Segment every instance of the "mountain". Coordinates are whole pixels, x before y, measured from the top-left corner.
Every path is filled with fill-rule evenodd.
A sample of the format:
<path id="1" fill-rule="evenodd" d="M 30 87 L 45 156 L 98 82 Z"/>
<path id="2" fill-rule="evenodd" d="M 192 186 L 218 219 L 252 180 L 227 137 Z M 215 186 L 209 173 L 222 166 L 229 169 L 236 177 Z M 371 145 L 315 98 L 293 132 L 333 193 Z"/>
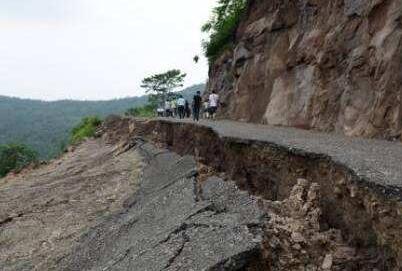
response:
<path id="1" fill-rule="evenodd" d="M 104 101 L 81 101 L 67 100 L 51 102 L 47 102 L 38 100 L 23 99 L 0 96 L 0 144 L 4 144 L 12 142 L 17 142 L 27 144 L 37 151 L 42 159 L 48 159 L 53 157 L 59 153 L 62 146 L 67 142 L 70 129 L 80 121 L 82 117 L 89 115 L 96 115 L 104 117 L 110 114 L 121 114 L 129 108 L 144 105 L 147 101 L 148 97 L 144 96 Z M 198 90 L 202 91 L 206 85 L 198 84 L 180 91 L 185 97 L 189 98 Z"/>

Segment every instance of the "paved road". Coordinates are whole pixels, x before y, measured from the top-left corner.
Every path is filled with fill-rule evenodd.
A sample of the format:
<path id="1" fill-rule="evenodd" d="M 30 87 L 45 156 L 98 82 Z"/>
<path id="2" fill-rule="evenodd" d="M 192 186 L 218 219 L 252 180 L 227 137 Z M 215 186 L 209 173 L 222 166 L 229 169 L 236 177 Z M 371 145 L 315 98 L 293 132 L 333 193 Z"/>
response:
<path id="1" fill-rule="evenodd" d="M 270 143 L 288 148 L 297 151 L 325 155 L 331 158 L 334 162 L 342 164 L 354 171 L 358 176 L 370 182 L 391 188 L 395 194 L 402 195 L 402 144 L 398 142 L 390 142 L 388 141 L 346 137 L 341 135 L 323 133 L 292 128 L 278 127 L 223 120 L 217 121 L 208 121 L 202 120 L 197 125 L 211 128 L 222 137 L 238 138 L 244 140 L 255 140 Z M 189 120 L 165 119 L 158 119 L 166 121 L 188 123 L 195 123 Z"/>
<path id="2" fill-rule="evenodd" d="M 145 167 L 143 171 L 139 189 L 125 204 L 127 208 L 119 213 L 109 217 L 104 222 L 91 229 L 88 234 L 79 240 L 78 245 L 69 256 L 62 259 L 57 270 L 69 271 L 84 270 L 112 270 L 165 271 L 238 270 L 245 270 L 259 251 L 262 235 L 262 229 L 268 218 L 265 212 L 258 208 L 258 200 L 247 193 L 238 189 L 233 182 L 226 182 L 216 177 L 212 177 L 198 187 L 194 175 L 196 171 L 196 163 L 192 157 L 187 156 L 181 157 L 176 154 L 158 149 L 146 143 L 138 148 L 144 157 Z"/>

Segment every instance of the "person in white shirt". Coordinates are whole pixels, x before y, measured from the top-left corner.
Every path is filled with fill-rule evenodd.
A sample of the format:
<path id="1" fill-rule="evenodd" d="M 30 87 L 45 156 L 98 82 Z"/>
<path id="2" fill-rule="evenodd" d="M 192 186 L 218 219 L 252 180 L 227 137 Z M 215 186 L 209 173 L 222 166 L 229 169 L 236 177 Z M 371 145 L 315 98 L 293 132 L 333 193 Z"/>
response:
<path id="1" fill-rule="evenodd" d="M 171 111 L 172 117 L 176 117 L 177 115 L 177 101 L 174 97 L 171 101 Z"/>
<path id="2" fill-rule="evenodd" d="M 165 117 L 168 117 L 172 116 L 171 107 L 171 102 L 167 100 L 165 103 Z"/>
<path id="3" fill-rule="evenodd" d="M 181 95 L 177 100 L 178 114 L 180 119 L 184 119 L 185 115 L 185 107 L 186 101 Z"/>
<path id="4" fill-rule="evenodd" d="M 212 117 L 212 119 L 215 119 L 216 112 L 218 108 L 219 99 L 219 95 L 213 90 L 211 94 L 209 96 L 209 108 L 210 117 Z"/>
<path id="5" fill-rule="evenodd" d="M 161 106 L 160 105 L 157 109 L 157 116 L 159 117 L 163 117 L 165 109 L 164 111 L 164 108 Z"/>
<path id="6" fill-rule="evenodd" d="M 209 103 L 208 101 L 204 101 L 203 104 L 203 117 L 204 119 L 208 119 L 209 117 Z"/>

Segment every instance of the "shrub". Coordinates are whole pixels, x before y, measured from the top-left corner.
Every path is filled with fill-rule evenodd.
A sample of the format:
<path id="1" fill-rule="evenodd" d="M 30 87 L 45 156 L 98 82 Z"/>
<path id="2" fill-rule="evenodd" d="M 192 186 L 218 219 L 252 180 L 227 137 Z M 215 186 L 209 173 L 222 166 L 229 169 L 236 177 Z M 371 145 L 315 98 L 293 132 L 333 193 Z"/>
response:
<path id="1" fill-rule="evenodd" d="M 22 144 L 8 144 L 6 145 L 0 145 L 0 177 L 3 177 L 13 170 L 18 171 L 30 164 L 37 162 L 37 153 L 27 146 Z"/>
<path id="2" fill-rule="evenodd" d="M 236 29 L 240 21 L 242 14 L 245 12 L 247 4 L 247 0 L 219 0 L 217 6 L 213 10 L 212 18 L 202 27 L 202 31 L 209 34 L 209 38 L 203 41 L 203 47 L 205 55 L 208 58 L 210 66 L 224 50 L 232 46 Z"/>
<path id="3" fill-rule="evenodd" d="M 147 105 L 139 107 L 132 108 L 128 109 L 125 113 L 126 116 L 143 117 L 148 117 L 146 118 L 154 117 L 155 115 L 155 106 L 151 104 L 147 104 Z"/>
<path id="4" fill-rule="evenodd" d="M 79 124 L 72 129 L 70 137 L 70 142 L 71 144 L 75 144 L 80 142 L 87 138 L 93 137 L 95 134 L 96 130 L 102 122 L 97 116 L 89 116 L 84 118 L 83 118 Z"/>

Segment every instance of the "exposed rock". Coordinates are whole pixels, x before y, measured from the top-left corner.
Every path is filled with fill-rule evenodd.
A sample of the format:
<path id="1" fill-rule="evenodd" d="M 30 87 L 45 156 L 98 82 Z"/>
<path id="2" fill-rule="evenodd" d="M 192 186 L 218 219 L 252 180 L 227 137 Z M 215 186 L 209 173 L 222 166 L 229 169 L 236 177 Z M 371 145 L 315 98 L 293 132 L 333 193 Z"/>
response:
<path id="1" fill-rule="evenodd" d="M 321 268 L 325 270 L 331 269 L 333 262 L 333 258 L 332 254 L 327 254 L 325 257 L 322 265 Z"/>
<path id="2" fill-rule="evenodd" d="M 212 66 L 210 70 L 209 91 L 216 90 L 222 98 L 223 106 L 220 111 L 220 116 L 238 120 L 327 131 L 335 131 L 351 136 L 380 137 L 391 139 L 400 138 L 402 119 L 401 99 L 402 87 L 402 46 L 401 42 L 402 30 L 400 22 L 402 14 L 402 0 L 336 0 L 332 1 L 318 0 L 313 1 L 305 0 L 290 1 L 286 0 L 251 0 L 246 14 L 237 29 L 235 45 L 232 51 L 226 51 Z"/>
<path id="3" fill-rule="evenodd" d="M 289 198 L 281 202 L 276 202 L 273 209 L 270 202 L 265 202 L 266 207 L 269 211 L 271 218 L 267 224 L 263 246 L 263 259 L 270 268 L 270 270 L 298 270 L 302 271 L 307 270 L 368 270 L 373 270 L 374 268 L 383 266 L 375 254 L 371 254 L 367 251 L 357 249 L 349 245 L 344 241 L 340 231 L 333 229 L 322 231 L 319 223 L 321 215 L 319 189 L 317 184 L 310 184 L 305 180 L 299 180 L 297 185 L 294 186 Z"/>

